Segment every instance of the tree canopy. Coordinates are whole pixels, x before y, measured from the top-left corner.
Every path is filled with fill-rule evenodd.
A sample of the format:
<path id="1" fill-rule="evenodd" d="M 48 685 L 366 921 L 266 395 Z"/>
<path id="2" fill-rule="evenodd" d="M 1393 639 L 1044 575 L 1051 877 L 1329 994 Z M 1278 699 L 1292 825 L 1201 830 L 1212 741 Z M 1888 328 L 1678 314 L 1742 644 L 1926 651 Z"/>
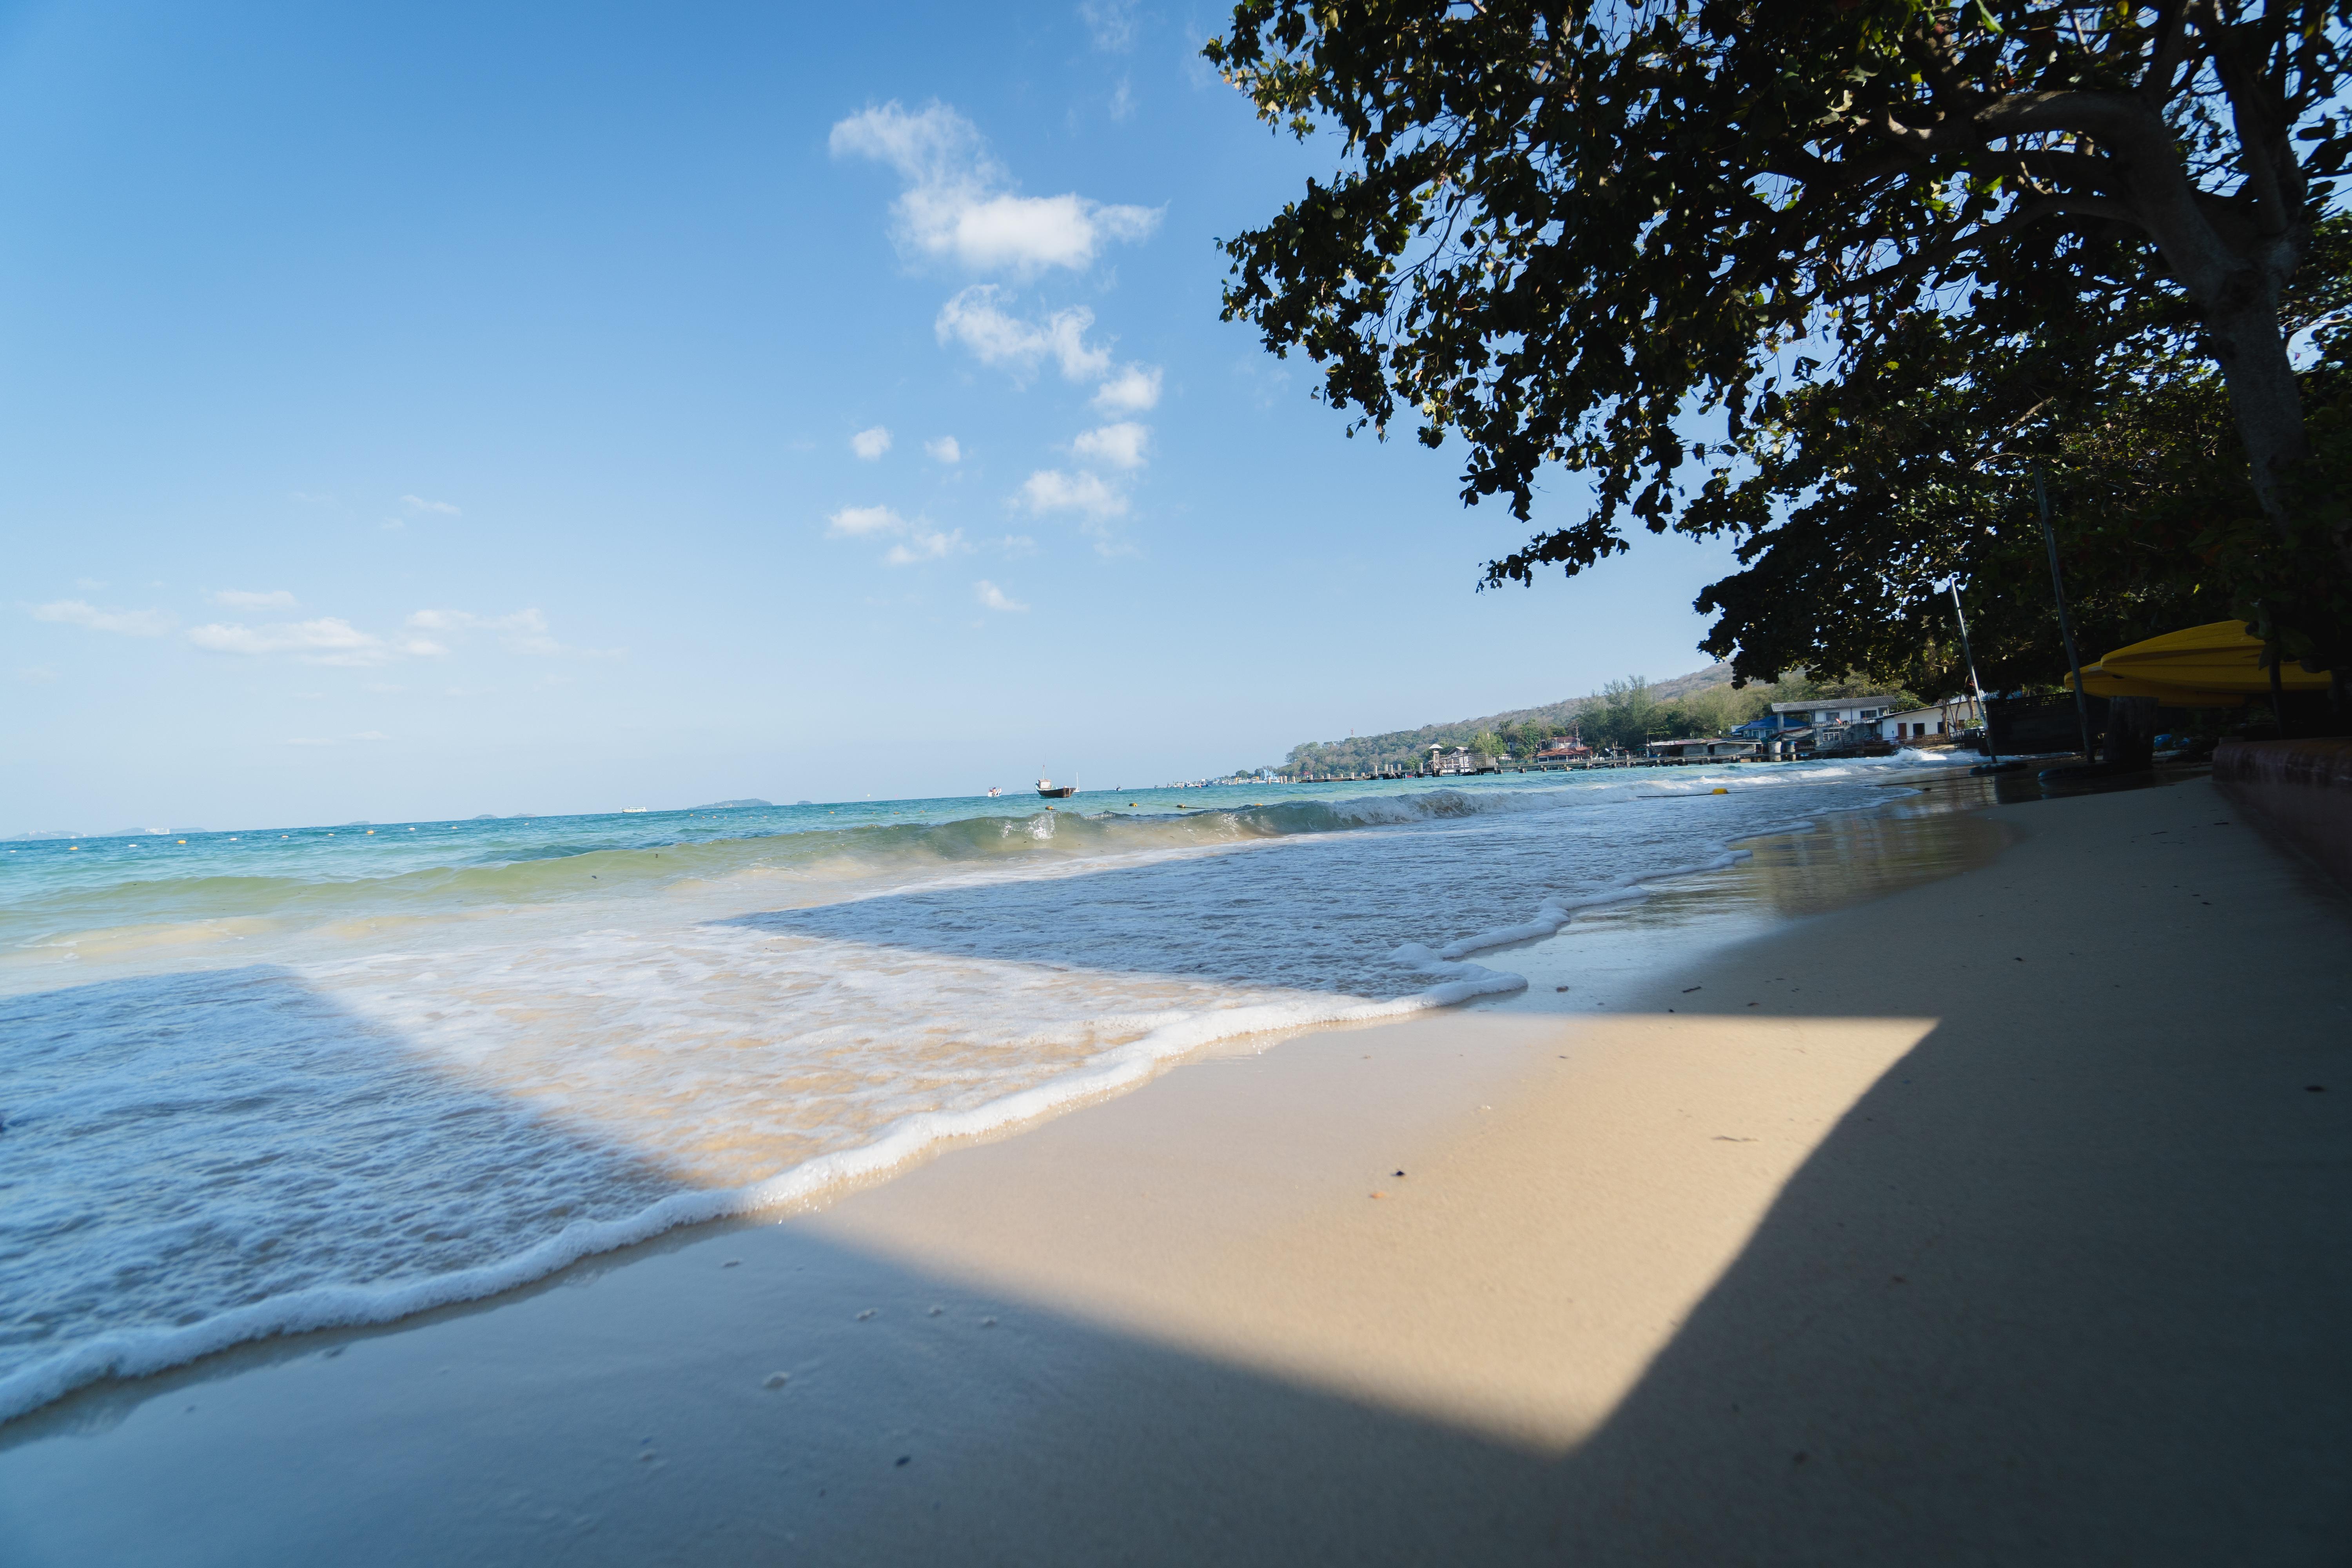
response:
<path id="1" fill-rule="evenodd" d="M 2352 0 L 2212 0 L 2159 5 L 1893 0 L 1622 0 L 1618 3 L 1243 0 L 1207 55 L 1277 125 L 1339 134 L 1339 167 L 1262 226 L 1232 238 L 1224 310 L 1322 367 L 1321 396 L 1381 434 L 1405 410 L 1428 445 L 1465 437 L 1465 500 L 1501 494 L 1526 521 L 1546 464 L 1585 473 L 1596 496 L 1589 512 L 1487 566 L 1487 582 L 1526 581 L 1545 564 L 1577 572 L 1625 547 L 1622 524 L 1748 533 L 1748 580 L 1709 591 L 1746 676 L 1799 651 L 1742 641 L 1741 594 L 1795 590 L 1820 569 L 1795 535 L 1770 535 L 1759 501 L 1833 493 L 1867 443 L 1835 432 L 1874 421 L 1883 472 L 1900 475 L 1895 443 L 1935 443 L 1952 474 L 1973 473 L 2000 452 L 2060 457 L 2051 392 L 2084 374 L 2124 403 L 2161 383 L 2228 411 L 2237 450 L 2211 454 L 2231 477 L 2210 499 L 2264 529 L 2260 550 L 2207 539 L 2230 598 L 2253 584 L 2295 622 L 2295 652 L 2337 655 L 2351 535 L 2288 358 L 2286 308 L 2352 144 L 2337 90 L 2352 31 Z M 1890 500 L 1847 484 L 1848 525 L 1830 552 L 1875 550 L 1882 571 L 1970 569 L 1967 552 L 1920 550 L 1896 503 L 1871 540 L 1864 513 Z M 2002 505 L 1969 485 L 1971 509 Z"/>

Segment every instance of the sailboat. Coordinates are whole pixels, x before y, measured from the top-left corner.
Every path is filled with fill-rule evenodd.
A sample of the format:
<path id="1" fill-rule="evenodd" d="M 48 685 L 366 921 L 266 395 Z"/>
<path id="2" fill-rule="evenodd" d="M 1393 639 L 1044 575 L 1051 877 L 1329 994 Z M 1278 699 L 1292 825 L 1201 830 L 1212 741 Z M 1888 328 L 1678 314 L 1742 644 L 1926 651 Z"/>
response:
<path id="1" fill-rule="evenodd" d="M 1041 797 L 1051 799 L 1067 798 L 1078 792 L 1076 784 L 1055 786 L 1049 778 L 1041 776 L 1037 783 L 1037 791 Z"/>

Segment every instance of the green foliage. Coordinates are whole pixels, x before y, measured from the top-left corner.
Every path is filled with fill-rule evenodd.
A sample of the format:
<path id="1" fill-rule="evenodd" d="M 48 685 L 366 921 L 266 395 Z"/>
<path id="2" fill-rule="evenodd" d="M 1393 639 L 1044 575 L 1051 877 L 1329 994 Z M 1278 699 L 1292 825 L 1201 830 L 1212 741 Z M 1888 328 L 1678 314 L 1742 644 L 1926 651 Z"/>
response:
<path id="1" fill-rule="evenodd" d="M 1321 367 L 1321 397 L 1382 436 L 1402 414 L 1428 445 L 1465 437 L 1465 500 L 1499 494 L 1528 521 L 1545 464 L 1585 474 L 1596 499 L 1587 515 L 1487 565 L 1490 584 L 1582 569 L 1626 547 L 1621 526 L 1743 531 L 1747 573 L 1709 592 L 1724 619 L 1708 644 L 1750 679 L 1802 664 L 1945 681 L 1950 633 L 1920 595 L 1940 573 L 1972 573 L 1988 617 L 2027 605 L 2023 566 L 2040 538 L 2012 467 L 1979 473 L 1988 454 L 2037 452 L 2053 467 L 2088 596 L 2118 595 L 2112 621 L 2261 598 L 2315 647 L 2341 592 L 2307 586 L 2352 557 L 2335 455 L 2352 452 L 2352 417 L 2302 417 L 2278 315 L 2352 142 L 2338 88 L 2352 0 L 2252 0 L 2242 5 L 2060 7 L 2041 0 L 1620 1 L 1587 3 L 1244 0 L 1205 53 L 1275 125 L 1339 136 L 1339 167 L 1263 226 L 1231 239 L 1224 312 Z M 2115 455 L 2107 436 L 2064 435 L 2058 411 L 2121 406 L 2114 429 L 2158 430 L 2163 396 L 2219 408 L 2221 365 L 2242 440 L 2232 458 L 2201 422 L 2152 476 L 2080 466 Z M 1926 444 L 1945 459 L 1937 488 L 1892 491 L 1843 478 L 1843 456 L 1909 481 L 1904 443 Z M 1846 608 L 1805 626 L 1772 611 L 1772 596 L 1825 595 Z M 2032 412 L 2034 392 L 2067 392 L 2021 445 L 1992 414 Z M 1808 507 L 1804 472 L 1841 494 L 1782 529 L 1771 506 Z M 2189 578 L 2141 570 L 2153 555 L 2179 552 L 2192 507 Z M 2171 510 L 2145 531 L 2132 506 L 2157 491 Z M 2047 668 L 2021 623 L 1995 640 Z M 2113 584 L 2087 578 L 2100 561 L 2129 568 Z"/>
<path id="2" fill-rule="evenodd" d="M 1429 745 L 1463 746 L 1492 756 L 1506 748 L 1523 762 L 1552 736 L 1577 733 L 1589 746 L 1638 752 L 1648 740 L 1720 734 L 1759 715 L 1771 702 L 1874 693 L 1885 688 L 1850 680 L 1816 680 L 1798 671 L 1779 682 L 1732 688 L 1728 668 L 1718 668 L 1654 685 L 1637 676 L 1607 682 L 1600 692 L 1533 710 L 1331 742 L 1307 742 L 1293 748 L 1277 772 L 1286 777 L 1375 773 L 1384 768 L 1411 769 L 1426 762 Z"/>
<path id="3" fill-rule="evenodd" d="M 1945 691 L 1959 686 L 1958 645 L 1946 582 L 1961 581 L 1979 673 L 1990 689 L 2054 686 L 2065 668 L 2031 470 L 2043 470 L 2082 658 L 2178 627 L 2294 605 L 2304 625 L 2344 624 L 2343 577 L 2323 548 L 2304 553 L 2290 582 L 2276 582 L 2278 564 L 2297 559 L 2261 515 L 2223 384 L 2175 310 L 2094 310 L 2078 307 L 2015 332 L 1990 320 L 1915 319 L 1840 379 L 1799 389 L 1743 439 L 1750 472 L 1690 508 L 1680 527 L 1738 536 L 1743 571 L 1706 589 L 1697 606 L 1718 616 L 1703 646 L 1750 679 L 1792 666 L 1860 670 L 1877 680 Z M 2314 258 L 2283 300 L 2283 324 L 2298 331 L 2352 303 L 2352 224 L 2331 218 L 2319 228 Z M 2335 429 L 2348 384 L 2333 353 L 2302 381 L 2316 426 Z"/>

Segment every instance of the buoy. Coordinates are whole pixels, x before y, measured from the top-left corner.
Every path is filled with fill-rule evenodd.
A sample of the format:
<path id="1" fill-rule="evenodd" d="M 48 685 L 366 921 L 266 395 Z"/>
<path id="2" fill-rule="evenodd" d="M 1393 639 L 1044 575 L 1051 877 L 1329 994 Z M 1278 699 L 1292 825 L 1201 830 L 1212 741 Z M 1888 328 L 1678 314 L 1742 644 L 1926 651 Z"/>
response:
<path id="1" fill-rule="evenodd" d="M 1712 790 L 1711 794 L 1717 795 L 1727 795 L 1729 793 L 1727 788 L 1718 787 Z"/>

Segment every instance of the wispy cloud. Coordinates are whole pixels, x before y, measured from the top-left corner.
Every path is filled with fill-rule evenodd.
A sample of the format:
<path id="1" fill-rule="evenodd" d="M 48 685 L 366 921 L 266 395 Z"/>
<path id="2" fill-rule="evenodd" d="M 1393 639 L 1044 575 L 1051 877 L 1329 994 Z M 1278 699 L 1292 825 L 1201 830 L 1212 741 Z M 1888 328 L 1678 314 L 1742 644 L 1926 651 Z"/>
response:
<path id="1" fill-rule="evenodd" d="M 974 595 L 978 602 L 988 609 L 1007 613 L 1026 613 L 1030 606 L 1011 598 L 992 582 L 983 579 L 974 583 Z"/>
<path id="2" fill-rule="evenodd" d="M 1138 0 L 1082 0 L 1077 8 L 1079 16 L 1087 28 L 1094 47 L 1107 52 L 1127 52 L 1134 47 L 1139 32 Z"/>
<path id="3" fill-rule="evenodd" d="M 1019 556 L 1035 554 L 1037 548 L 1036 542 L 1033 537 L 1022 534 L 1007 534 L 996 542 L 994 547 L 1007 556 Z"/>
<path id="4" fill-rule="evenodd" d="M 14 673 L 16 680 L 25 684 L 47 684 L 56 682 L 58 674 L 54 667 L 47 665 L 34 665 L 16 668 Z"/>
<path id="5" fill-rule="evenodd" d="M 1048 266 L 1084 271 L 1105 245 L 1148 237 L 1161 220 L 1159 209 L 1100 203 L 1072 194 L 1039 198 L 1016 195 L 1009 173 L 991 156 L 975 125 L 952 109 L 938 102 L 911 113 L 895 100 L 836 122 L 829 137 L 833 154 L 871 157 L 891 165 L 906 184 L 893 209 L 900 245 L 925 256 L 952 259 L 971 270 L 1029 273 Z"/>
<path id="6" fill-rule="evenodd" d="M 858 458 L 870 461 L 877 459 L 890 449 L 892 438 L 887 428 L 878 425 L 856 433 L 851 438 L 851 447 Z"/>
<path id="7" fill-rule="evenodd" d="M 941 344 L 960 343 L 985 363 L 1010 365 L 1024 372 L 1034 369 L 1041 360 L 1051 357 L 1067 380 L 1079 381 L 1104 375 L 1110 367 L 1108 348 L 1087 344 L 1084 335 L 1095 320 L 1092 311 L 1081 306 L 1055 312 L 1035 323 L 1007 313 L 998 303 L 1003 291 L 993 285 L 977 283 L 949 299 L 935 320 L 935 332 Z"/>
<path id="8" fill-rule="evenodd" d="M 1130 363 L 1107 381 L 1092 399 L 1097 406 L 1111 413 L 1137 413 L 1148 411 L 1156 405 L 1160 396 L 1162 373 L 1159 367 Z"/>
<path id="9" fill-rule="evenodd" d="M 372 668 L 402 657 L 434 657 L 447 653 L 443 646 L 421 637 L 386 637 L 362 630 L 341 617 L 320 617 L 306 621 L 254 626 L 233 623 L 213 623 L 192 627 L 186 636 L 194 646 L 211 652 L 248 658 L 289 654 L 305 663 L 348 668 Z"/>
<path id="10" fill-rule="evenodd" d="M 456 505 L 448 502 L 430 500 L 412 494 L 406 494 L 401 498 L 404 503 L 413 510 L 455 517 L 462 515 L 461 509 Z"/>
<path id="11" fill-rule="evenodd" d="M 957 439 L 950 435 L 925 443 L 926 453 L 936 461 L 953 466 L 961 461 L 961 452 Z"/>
<path id="12" fill-rule="evenodd" d="M 859 537 L 904 531 L 907 526 L 905 520 L 886 505 L 870 507 L 847 507 L 830 514 L 827 520 L 827 534 L 835 537 Z"/>
<path id="13" fill-rule="evenodd" d="M 907 542 L 893 545 L 885 556 L 886 563 L 896 566 L 908 565 L 944 558 L 969 551 L 960 529 L 945 531 L 928 531 L 917 527 Z"/>
<path id="14" fill-rule="evenodd" d="M 1043 469 L 1034 472 L 1024 483 L 1017 500 L 1030 510 L 1040 515 L 1062 511 L 1075 512 L 1097 521 L 1125 514 L 1129 505 L 1126 497 L 1092 472 L 1066 473 L 1057 469 Z"/>
<path id="15" fill-rule="evenodd" d="M 1072 444 L 1072 451 L 1079 459 L 1131 470 L 1145 465 L 1150 432 L 1148 426 L 1129 421 L 1111 424 L 1080 434 Z"/>
<path id="16" fill-rule="evenodd" d="M 62 600 L 31 606 L 30 613 L 35 619 L 46 622 L 79 626 L 92 630 L 135 637 L 160 637 L 169 634 L 174 624 L 173 617 L 160 610 L 100 609 L 80 600 Z"/>
<path id="17" fill-rule="evenodd" d="M 227 607 L 252 609 L 294 607 L 298 602 L 294 595 L 285 590 L 268 591 L 218 590 L 209 595 L 215 603 Z"/>
<path id="18" fill-rule="evenodd" d="M 620 658 L 625 648 L 595 649 L 563 644 L 551 636 L 545 614 L 534 607 L 493 616 L 456 610 L 428 609 L 416 611 L 407 620 L 412 628 L 457 635 L 478 631 L 497 635 L 505 647 L 513 652 L 541 657 Z"/>

